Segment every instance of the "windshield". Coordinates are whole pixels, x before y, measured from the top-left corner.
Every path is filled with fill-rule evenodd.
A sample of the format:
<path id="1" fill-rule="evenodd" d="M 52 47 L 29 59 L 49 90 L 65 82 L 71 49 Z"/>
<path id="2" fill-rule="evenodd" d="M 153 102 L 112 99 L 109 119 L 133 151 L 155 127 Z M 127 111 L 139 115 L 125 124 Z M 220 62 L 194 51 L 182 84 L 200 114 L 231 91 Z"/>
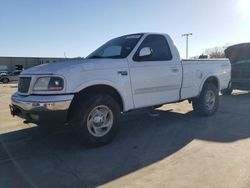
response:
<path id="1" fill-rule="evenodd" d="M 135 34 L 133 35 L 128 35 L 116 38 L 109 41 L 96 50 L 87 57 L 87 59 L 102 58 L 126 58 L 134 48 L 140 39 L 142 35 L 143 34 Z"/>

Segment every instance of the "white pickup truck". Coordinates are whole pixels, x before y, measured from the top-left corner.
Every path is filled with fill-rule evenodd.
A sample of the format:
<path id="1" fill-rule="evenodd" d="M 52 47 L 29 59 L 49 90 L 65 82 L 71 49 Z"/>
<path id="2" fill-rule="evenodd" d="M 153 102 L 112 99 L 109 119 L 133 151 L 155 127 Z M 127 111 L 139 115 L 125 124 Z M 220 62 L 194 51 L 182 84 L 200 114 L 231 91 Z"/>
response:
<path id="1" fill-rule="evenodd" d="M 230 63 L 227 59 L 217 60 L 186 60 L 182 61 L 176 47 L 171 39 L 167 34 L 145 33 L 138 33 L 119 37 L 109 41 L 92 53 L 86 59 L 74 60 L 70 61 L 37 66 L 26 70 L 21 73 L 17 92 L 12 95 L 12 103 L 10 106 L 11 114 L 23 118 L 28 122 L 39 124 L 48 123 L 66 123 L 70 125 L 75 129 L 80 141 L 89 146 L 96 146 L 105 144 L 111 141 L 117 131 L 119 116 L 125 112 L 136 109 L 148 107 L 157 107 L 163 104 L 182 101 L 188 99 L 192 104 L 194 109 L 198 115 L 207 116 L 214 114 L 217 111 L 219 103 L 219 91 L 228 87 L 230 80 L 231 67 Z"/>

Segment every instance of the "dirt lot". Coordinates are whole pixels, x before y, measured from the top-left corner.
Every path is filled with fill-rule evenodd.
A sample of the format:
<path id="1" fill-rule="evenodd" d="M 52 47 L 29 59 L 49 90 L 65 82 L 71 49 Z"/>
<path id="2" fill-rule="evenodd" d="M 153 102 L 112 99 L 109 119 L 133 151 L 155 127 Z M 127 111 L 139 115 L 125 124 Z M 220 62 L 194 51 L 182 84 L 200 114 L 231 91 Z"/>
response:
<path id="1" fill-rule="evenodd" d="M 207 118 L 201 118 L 192 113 L 192 106 L 186 102 L 165 106 L 159 109 L 160 117 L 149 117 L 145 111 L 129 113 L 122 118 L 120 130 L 113 143 L 103 147 L 94 149 L 87 149 L 80 145 L 69 127 L 62 126 L 52 131 L 33 125 L 25 125 L 21 119 L 11 117 L 8 108 L 10 96 L 16 89 L 16 84 L 0 85 L 0 187 L 6 188 L 13 187 L 25 188 L 30 187 L 94 187 L 98 186 L 109 187 L 175 187 L 205 188 L 209 187 L 220 188 L 250 188 L 250 93 L 237 91 L 233 96 L 220 97 L 221 102 L 219 111 L 215 116 Z"/>

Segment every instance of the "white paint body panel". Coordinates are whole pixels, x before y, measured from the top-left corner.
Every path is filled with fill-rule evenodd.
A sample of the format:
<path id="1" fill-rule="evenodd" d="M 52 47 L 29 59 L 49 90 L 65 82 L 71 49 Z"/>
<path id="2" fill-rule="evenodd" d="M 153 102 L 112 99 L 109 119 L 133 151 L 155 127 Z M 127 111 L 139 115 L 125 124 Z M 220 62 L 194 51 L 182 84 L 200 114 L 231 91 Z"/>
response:
<path id="1" fill-rule="evenodd" d="M 133 109 L 173 102 L 198 96 L 206 79 L 211 76 L 217 77 L 221 89 L 225 89 L 229 85 L 231 68 L 228 60 L 205 60 L 199 61 L 191 60 L 181 61 L 179 54 L 174 44 L 169 36 L 164 34 L 169 44 L 172 53 L 173 59 L 169 61 L 139 62 L 134 62 L 132 58 L 140 44 L 149 33 L 143 36 L 128 57 L 123 59 L 94 59 L 76 60 L 39 66 L 28 69 L 22 72 L 21 76 L 32 76 L 31 88 L 28 94 L 34 93 L 32 90 L 32 85 L 39 76 L 44 75 L 58 75 L 64 78 L 65 84 L 65 88 L 60 94 L 76 93 L 90 86 L 99 85 L 107 85 L 113 87 L 120 95 L 123 101 L 124 107 L 123 111 L 127 111 Z M 129 75 L 123 76 L 117 73 L 120 71 L 126 71 Z M 173 71 L 174 68 L 178 71 Z"/>
<path id="2" fill-rule="evenodd" d="M 181 65 L 178 51 L 175 49 L 172 41 L 169 36 L 165 36 L 169 45 L 171 49 L 173 58 L 169 61 L 147 61 L 139 62 L 133 61 L 134 54 L 140 45 L 147 35 L 145 35 L 137 45 L 133 52 L 128 57 L 132 89 L 133 96 L 135 108 L 139 108 L 147 106 L 152 106 L 170 102 L 179 101 L 179 94 L 181 86 L 182 80 L 182 65 Z M 175 69 L 178 71 L 174 72 L 171 70 Z"/>
<path id="3" fill-rule="evenodd" d="M 181 93 L 181 99 L 191 98 L 197 96 L 198 96 L 202 89 L 203 85 L 207 78 L 211 77 L 212 76 L 217 78 L 219 82 L 219 90 L 221 90 L 227 88 L 231 78 L 231 66 L 229 60 L 225 59 L 220 59 L 222 60 L 186 60 L 182 61 L 183 69 L 183 83 Z"/>

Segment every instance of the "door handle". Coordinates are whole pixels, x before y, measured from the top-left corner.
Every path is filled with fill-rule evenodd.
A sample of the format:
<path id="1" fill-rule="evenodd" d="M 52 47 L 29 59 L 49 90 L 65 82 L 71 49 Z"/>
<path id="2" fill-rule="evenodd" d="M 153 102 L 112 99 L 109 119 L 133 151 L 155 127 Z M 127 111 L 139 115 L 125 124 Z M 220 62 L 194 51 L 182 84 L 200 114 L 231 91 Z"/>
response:
<path id="1" fill-rule="evenodd" d="M 128 75 L 128 72 L 126 71 L 118 71 L 117 73 L 119 74 L 117 75 L 126 76 Z"/>

